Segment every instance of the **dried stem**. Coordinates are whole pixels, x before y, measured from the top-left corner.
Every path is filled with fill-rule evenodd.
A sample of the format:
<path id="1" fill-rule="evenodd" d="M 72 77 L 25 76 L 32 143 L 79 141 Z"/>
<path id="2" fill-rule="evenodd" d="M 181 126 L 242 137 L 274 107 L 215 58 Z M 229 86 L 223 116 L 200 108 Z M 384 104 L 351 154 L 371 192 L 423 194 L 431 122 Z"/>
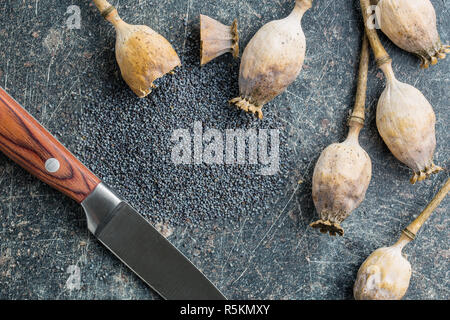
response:
<path id="1" fill-rule="evenodd" d="M 93 0 L 94 3 L 97 7 L 103 17 L 115 26 L 116 26 L 116 24 L 122 21 L 119 16 L 117 11 L 115 7 L 105 0 Z"/>
<path id="2" fill-rule="evenodd" d="M 368 68 L 369 59 L 368 40 L 366 35 L 364 33 L 363 38 L 360 59 L 356 96 L 353 111 L 349 119 L 348 123 L 350 127 L 356 126 L 361 128 L 364 126 L 365 114 L 365 105 L 367 84 Z"/>
<path id="3" fill-rule="evenodd" d="M 313 0 L 296 0 L 296 3 L 293 11 L 296 12 L 298 11 L 301 14 L 299 15 L 303 15 L 306 11 L 312 7 L 312 4 Z"/>
<path id="4" fill-rule="evenodd" d="M 102 14 L 112 6 L 108 1 L 104 0 L 93 0 L 94 4 L 96 5 L 98 9 Z"/>
<path id="5" fill-rule="evenodd" d="M 380 67 L 383 65 L 392 61 L 390 57 L 383 46 L 374 27 L 368 25 L 368 21 L 370 14 L 369 9 L 370 11 L 370 0 L 360 0 L 360 3 L 362 14 L 364 21 L 365 30 L 373 51 L 377 65 Z"/>
<path id="6" fill-rule="evenodd" d="M 415 237 L 418 231 L 427 220 L 436 208 L 446 196 L 450 189 L 450 178 L 448 178 L 443 186 L 418 217 L 406 228 L 404 232 L 409 236 Z"/>

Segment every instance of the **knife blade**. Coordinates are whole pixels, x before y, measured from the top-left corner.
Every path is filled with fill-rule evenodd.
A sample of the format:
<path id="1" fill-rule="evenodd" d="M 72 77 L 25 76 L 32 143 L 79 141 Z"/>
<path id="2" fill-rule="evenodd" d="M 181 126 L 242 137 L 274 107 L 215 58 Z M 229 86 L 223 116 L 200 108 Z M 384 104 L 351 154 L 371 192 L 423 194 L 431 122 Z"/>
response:
<path id="1" fill-rule="evenodd" d="M 0 150 L 19 165 L 39 179 L 75 200 L 82 206 L 86 214 L 88 228 L 96 238 L 164 299 L 183 300 L 225 300 L 224 295 L 178 250 L 145 219 L 116 193 L 91 172 L 0 86 Z"/>

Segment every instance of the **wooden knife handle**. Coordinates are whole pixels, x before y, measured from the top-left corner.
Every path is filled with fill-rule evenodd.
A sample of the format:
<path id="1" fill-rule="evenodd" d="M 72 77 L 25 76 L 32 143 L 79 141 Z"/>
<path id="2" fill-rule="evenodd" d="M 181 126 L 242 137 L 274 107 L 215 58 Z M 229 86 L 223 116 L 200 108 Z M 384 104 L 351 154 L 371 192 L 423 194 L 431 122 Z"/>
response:
<path id="1" fill-rule="evenodd" d="M 28 113 L 10 96 L 0 86 L 0 150 L 10 158 L 29 172 L 44 182 L 53 187 L 80 203 L 90 194 L 101 181 L 78 160 L 54 137 Z"/>

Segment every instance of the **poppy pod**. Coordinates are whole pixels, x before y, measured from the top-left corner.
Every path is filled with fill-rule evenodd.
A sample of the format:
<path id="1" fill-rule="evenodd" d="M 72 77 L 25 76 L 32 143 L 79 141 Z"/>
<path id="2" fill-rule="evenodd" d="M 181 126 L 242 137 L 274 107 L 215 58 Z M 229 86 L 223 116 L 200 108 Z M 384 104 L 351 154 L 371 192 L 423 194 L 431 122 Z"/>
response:
<path id="1" fill-rule="evenodd" d="M 366 95 L 367 77 L 369 55 L 367 38 L 364 36 L 361 54 L 358 82 L 356 97 L 353 111 L 348 123 L 350 129 L 347 137 L 343 143 L 333 143 L 323 150 L 315 166 L 312 182 L 312 197 L 320 219 L 310 224 L 312 228 L 317 228 L 323 233 L 343 235 L 344 231 L 340 224 L 363 201 L 371 179 L 372 169 L 371 159 L 367 153 L 359 144 L 358 139 L 359 133 L 364 124 L 365 112 L 364 108 Z"/>
<path id="2" fill-rule="evenodd" d="M 240 96 L 229 101 L 242 110 L 256 114 L 259 119 L 263 118 L 262 108 L 264 104 L 270 101 L 285 90 L 297 77 L 301 70 L 305 56 L 306 42 L 304 34 L 301 26 L 301 20 L 304 14 L 312 5 L 312 0 L 296 0 L 295 7 L 289 16 L 283 19 L 269 22 L 260 29 L 249 42 L 244 51 L 240 65 L 239 86 Z"/>
<path id="3" fill-rule="evenodd" d="M 120 68 L 122 77 L 134 93 L 141 98 L 147 96 L 155 86 L 153 82 L 157 79 L 172 71 L 176 67 L 182 64 L 177 54 L 169 42 L 162 36 L 147 26 L 143 25 L 129 25 L 120 18 L 116 9 L 105 0 L 94 0 L 94 1 L 101 13 L 116 29 L 116 43 L 115 48 L 116 56 L 116 60 Z"/>
<path id="4" fill-rule="evenodd" d="M 411 275 L 411 266 L 407 259 L 402 254 L 402 248 L 408 242 L 400 242 L 393 246 L 380 248 L 374 251 L 362 264 L 358 272 L 356 281 L 354 285 L 354 297 L 358 300 L 400 300 L 405 294 L 409 286 Z"/>
<path id="5" fill-rule="evenodd" d="M 354 209 L 358 207 L 363 200 L 371 178 L 372 167 L 370 158 L 367 153 L 359 144 L 356 134 L 350 135 L 343 143 L 336 143 L 329 146 L 321 153 L 314 170 L 312 183 L 313 187 L 312 191 L 313 199 L 316 209 L 321 219 L 312 223 L 311 226 L 319 229 L 323 232 L 328 232 L 332 235 L 338 234 L 343 235 L 344 231 L 340 224 Z"/>
<path id="6" fill-rule="evenodd" d="M 385 73 L 387 81 L 386 86 L 379 99 L 376 114 L 376 122 L 379 133 L 394 156 L 413 170 L 413 175 L 411 179 L 411 184 L 423 180 L 432 174 L 441 171 L 442 167 L 436 166 L 433 162 L 433 157 L 436 145 L 435 130 L 436 117 L 432 107 L 422 93 L 411 85 L 400 82 L 395 77 L 390 63 L 387 63 L 380 67 Z"/>
<path id="7" fill-rule="evenodd" d="M 444 59 L 446 53 L 450 52 L 449 46 L 443 46 L 437 31 L 435 10 L 432 4 L 429 0 L 380 0 L 378 3 L 378 18 L 381 30 L 399 47 L 420 57 L 422 62 L 421 66 L 426 69 L 430 64 L 435 65 L 439 59 Z"/>
<path id="8" fill-rule="evenodd" d="M 405 294 L 409 286 L 412 271 L 411 266 L 407 259 L 403 256 L 402 251 L 405 245 L 414 240 L 419 230 L 429 218 L 434 210 L 442 201 L 446 196 L 450 189 L 450 179 L 448 179 L 443 186 L 417 218 L 404 229 L 399 239 L 393 246 L 380 248 L 374 251 L 363 263 L 359 268 L 353 290 L 355 299 L 360 300 L 400 300 Z"/>
<path id="9" fill-rule="evenodd" d="M 369 0 L 360 0 L 361 8 L 366 26 L 366 33 L 371 45 L 378 66 L 386 76 L 386 88 L 382 93 L 378 102 L 376 116 L 376 122 L 379 133 L 394 156 L 413 170 L 413 177 L 409 180 L 412 184 L 425 179 L 431 175 L 443 169 L 433 163 L 433 157 L 436 145 L 435 128 L 436 117 L 432 107 L 422 93 L 412 86 L 401 82 L 396 79 L 392 68 L 392 60 L 382 45 L 375 29 L 368 27 L 368 9 L 370 4 Z"/>

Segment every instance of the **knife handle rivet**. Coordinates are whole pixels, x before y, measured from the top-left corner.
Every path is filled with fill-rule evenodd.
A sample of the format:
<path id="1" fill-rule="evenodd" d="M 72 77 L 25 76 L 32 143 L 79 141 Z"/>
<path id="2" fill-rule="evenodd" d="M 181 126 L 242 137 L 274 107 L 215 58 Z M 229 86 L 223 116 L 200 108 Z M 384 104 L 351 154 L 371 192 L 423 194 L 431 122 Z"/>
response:
<path id="1" fill-rule="evenodd" d="M 58 160 L 54 158 L 49 158 L 45 163 L 45 170 L 46 168 L 47 172 L 54 173 L 58 171 L 60 167 L 60 164 Z"/>

